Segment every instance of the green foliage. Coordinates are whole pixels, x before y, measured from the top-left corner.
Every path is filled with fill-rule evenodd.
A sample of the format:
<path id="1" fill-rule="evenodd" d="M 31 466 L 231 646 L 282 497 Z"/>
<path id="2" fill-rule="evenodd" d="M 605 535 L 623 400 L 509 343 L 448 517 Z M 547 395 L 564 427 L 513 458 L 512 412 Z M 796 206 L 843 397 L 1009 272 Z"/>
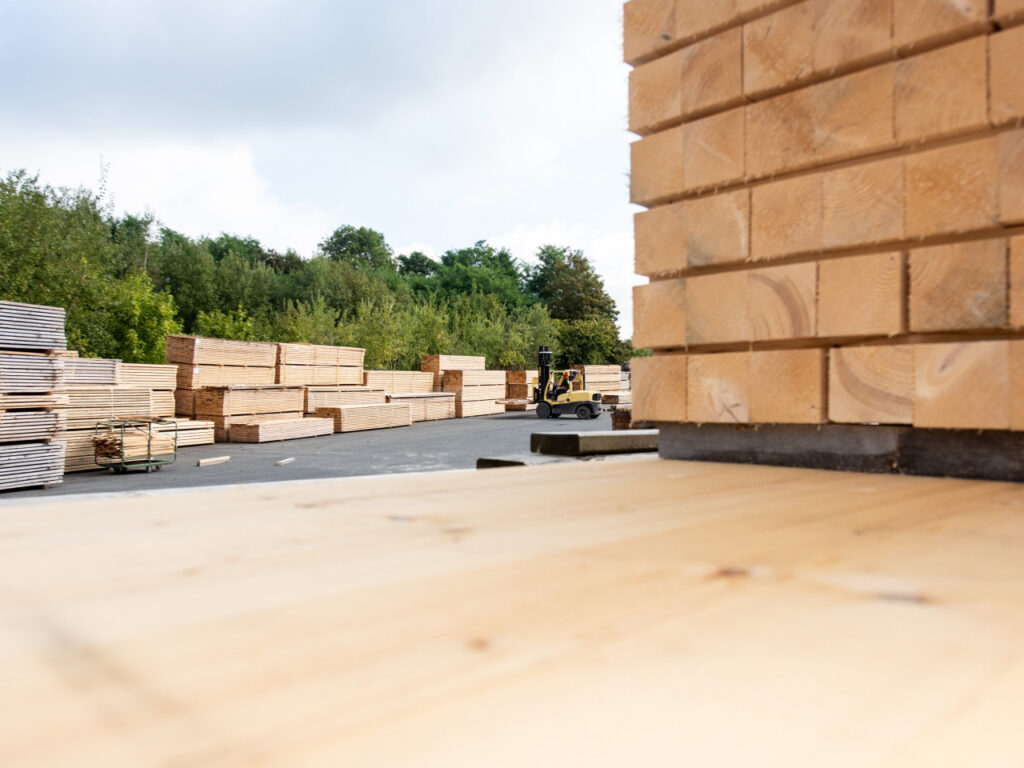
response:
<path id="1" fill-rule="evenodd" d="M 623 362 L 634 352 L 629 343 L 619 341 L 614 321 L 618 313 L 593 268 L 580 251 L 548 246 L 539 251 L 539 264 L 532 269 L 483 241 L 446 252 L 438 262 L 417 251 L 394 259 L 384 236 L 372 229 L 343 226 L 322 242 L 317 256 L 304 260 L 292 250 L 282 254 L 265 248 L 255 239 L 223 234 L 215 238 L 193 239 L 165 227 L 154 235 L 152 215 L 115 217 L 97 196 L 85 190 L 53 190 L 21 171 L 0 179 L 0 298 L 66 307 L 69 344 L 84 356 L 118 357 L 130 362 L 161 362 L 167 333 L 183 332 L 212 337 L 364 346 L 367 368 L 418 369 L 421 354 L 447 353 L 485 355 L 489 368 L 535 367 L 537 346 L 550 345 L 560 364 Z"/>

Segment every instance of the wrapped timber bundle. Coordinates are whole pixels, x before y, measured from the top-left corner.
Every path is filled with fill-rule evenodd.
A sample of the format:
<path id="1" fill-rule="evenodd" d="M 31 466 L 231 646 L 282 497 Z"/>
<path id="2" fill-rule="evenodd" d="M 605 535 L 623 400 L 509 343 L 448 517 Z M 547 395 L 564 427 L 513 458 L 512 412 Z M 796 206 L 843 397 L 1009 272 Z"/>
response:
<path id="1" fill-rule="evenodd" d="M 532 402 L 533 398 L 533 383 L 539 376 L 538 370 L 507 370 L 506 375 L 506 394 L 505 411 L 527 411 L 536 409 L 536 403 Z"/>
<path id="2" fill-rule="evenodd" d="M 305 412 L 312 415 L 318 407 L 338 407 L 346 405 L 375 404 L 388 402 L 384 388 L 336 386 L 332 387 L 307 386 L 305 390 Z"/>
<path id="3" fill-rule="evenodd" d="M 292 343 L 278 343 L 278 352 L 276 374 L 276 383 L 283 384 L 324 385 L 354 385 L 358 386 L 363 384 L 363 365 L 365 350 L 360 348 L 354 348 Z"/>
<path id="4" fill-rule="evenodd" d="M 455 401 L 457 418 L 501 413 L 505 413 L 506 383 L 506 373 L 502 371 L 470 370 L 450 370 L 443 373 L 442 384 L 444 392 L 454 393 L 456 397 Z"/>
<path id="5" fill-rule="evenodd" d="M 854 469 L 1004 477 L 1024 446 L 1024 268 L 1024 183 L 1024 99 L 1019 72 L 1024 26 L 1006 24 L 1010 1 L 960 3 L 956 12 L 937 10 L 947 3 L 771 2 L 739 9 L 739 4 L 629 0 L 624 16 L 626 60 L 635 67 L 630 76 L 630 129 L 641 137 L 632 144 L 631 200 L 649 209 L 635 216 L 635 270 L 651 282 L 634 288 L 634 345 L 653 349 L 654 357 L 633 360 L 635 417 L 662 424 L 661 452 L 666 456 L 772 462 Z M 993 460 L 961 460 L 983 448 Z M 757 425 L 759 429 L 731 430 L 735 424 Z"/>
<path id="6" fill-rule="evenodd" d="M 364 374 L 364 386 L 383 389 L 387 394 L 410 394 L 434 391 L 434 372 L 397 371 L 367 370 Z"/>
<path id="7" fill-rule="evenodd" d="M 61 308 L 27 304 L 0 300 L 0 350 L 50 351 L 65 350 L 67 346 L 65 331 L 65 310 Z"/>
<path id="8" fill-rule="evenodd" d="M 429 392 L 425 393 L 401 394 L 388 395 L 387 401 L 391 403 L 404 404 L 409 405 L 412 423 L 418 422 L 451 419 L 456 418 L 456 395 L 452 393 L 442 393 Z"/>
<path id="9" fill-rule="evenodd" d="M 122 384 L 122 362 L 118 359 L 109 359 L 69 357 L 64 360 L 65 383 L 66 387 L 77 387 L 116 386 Z"/>
<path id="10" fill-rule="evenodd" d="M 66 340 L 64 329 L 65 310 L 59 308 L 0 301 L 0 490 L 56 484 L 62 482 L 65 446 L 61 439 L 65 428 L 67 397 L 60 392 L 65 387 Z"/>
<path id="11" fill-rule="evenodd" d="M 341 433 L 407 426 L 412 424 L 411 410 L 409 404 L 399 403 L 358 405 L 329 408 L 318 408 L 315 416 L 330 420 L 334 432 Z"/>
<path id="12" fill-rule="evenodd" d="M 146 387 L 153 390 L 174 391 L 176 387 L 178 367 L 172 364 L 137 364 L 121 363 L 121 381 L 125 386 L 140 387 Z"/>
<path id="13" fill-rule="evenodd" d="M 230 441 L 241 443 L 257 443 L 272 442 L 328 435 L 334 433 L 334 421 L 329 418 L 301 418 L 235 424 L 231 429 Z"/>
<path id="14" fill-rule="evenodd" d="M 582 372 L 583 378 L 582 388 L 589 390 L 595 390 L 602 393 L 609 392 L 619 392 L 622 387 L 622 367 L 617 365 L 578 365 L 572 367 Z"/>
<path id="15" fill-rule="evenodd" d="M 232 429 L 236 424 L 278 420 L 294 420 L 301 417 L 304 409 L 305 391 L 303 387 L 278 385 L 252 386 L 239 385 L 196 390 L 194 401 L 195 414 L 198 419 L 213 421 L 218 442 L 232 440 Z"/>

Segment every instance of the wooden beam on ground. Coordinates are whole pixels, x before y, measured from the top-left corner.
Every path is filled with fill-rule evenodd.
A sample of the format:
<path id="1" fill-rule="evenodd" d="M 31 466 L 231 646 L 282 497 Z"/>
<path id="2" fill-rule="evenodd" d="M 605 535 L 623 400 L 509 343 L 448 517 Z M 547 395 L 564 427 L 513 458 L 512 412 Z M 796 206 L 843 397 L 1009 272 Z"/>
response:
<path id="1" fill-rule="evenodd" d="M 202 467 L 225 463 L 230 461 L 231 457 L 229 456 L 221 456 L 197 460 L 196 467 Z"/>
<path id="2" fill-rule="evenodd" d="M 658 429 L 646 430 L 600 431 L 567 433 L 563 432 L 540 432 L 531 434 L 531 452 L 553 455 L 572 456 L 658 451 Z"/>

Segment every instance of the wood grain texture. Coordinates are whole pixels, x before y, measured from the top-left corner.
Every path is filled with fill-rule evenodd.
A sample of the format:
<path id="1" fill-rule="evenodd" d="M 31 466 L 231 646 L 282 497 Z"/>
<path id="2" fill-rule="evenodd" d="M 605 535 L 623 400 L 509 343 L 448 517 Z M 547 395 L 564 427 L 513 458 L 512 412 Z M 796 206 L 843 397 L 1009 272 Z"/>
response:
<path id="1" fill-rule="evenodd" d="M 744 261 L 748 258 L 750 250 L 750 191 L 746 189 L 702 197 L 686 201 L 686 253 L 688 266 L 693 267 Z"/>
<path id="2" fill-rule="evenodd" d="M 998 160 L 999 166 L 998 175 L 999 219 L 1002 224 L 1024 224 L 1024 130 L 1016 130 L 1001 135 L 998 140 Z"/>
<path id="3" fill-rule="evenodd" d="M 826 351 L 822 349 L 755 351 L 750 354 L 750 420 L 754 423 L 823 423 L 826 418 Z"/>
<path id="4" fill-rule="evenodd" d="M 647 134 L 682 118 L 684 63 L 684 51 L 677 51 L 638 66 L 629 73 L 629 131 L 640 134 Z"/>
<path id="5" fill-rule="evenodd" d="M 829 351 L 828 417 L 831 422 L 857 424 L 887 424 L 908 425 L 913 423 L 915 382 L 913 345 L 882 345 L 878 346 L 858 346 L 834 348 Z"/>
<path id="6" fill-rule="evenodd" d="M 1009 365 L 1009 341 L 974 341 L 959 343 L 920 344 L 915 346 L 915 386 L 914 427 L 1005 430 L 1010 428 L 1011 395 Z"/>
<path id="7" fill-rule="evenodd" d="M 823 193 L 821 234 L 824 247 L 836 247 L 873 244 L 886 241 L 901 240 L 904 236 L 905 164 L 901 158 L 857 165 L 826 173 L 822 177 Z"/>
<path id="8" fill-rule="evenodd" d="M 687 417 L 690 422 L 703 423 L 748 423 L 750 419 L 750 354 L 745 352 L 689 355 L 687 361 Z"/>
<path id="9" fill-rule="evenodd" d="M 892 0 L 808 0 L 812 8 L 814 28 L 813 65 L 816 71 L 827 72 L 842 67 L 850 67 L 872 61 L 887 53 L 891 49 L 892 35 Z"/>
<path id="10" fill-rule="evenodd" d="M 986 127 L 988 120 L 988 38 L 981 36 L 900 61 L 895 64 L 894 81 L 895 139 L 901 143 L 932 140 Z"/>
<path id="11" fill-rule="evenodd" d="M 624 26 L 624 60 L 629 63 L 634 63 L 643 58 L 651 56 L 672 43 L 675 33 L 675 18 L 676 0 L 629 0 L 624 6 L 623 14 Z"/>
<path id="12" fill-rule="evenodd" d="M 1009 273 L 1010 287 L 1009 285 L 1010 321 L 1011 325 L 1018 328 L 1024 327 L 1024 236 L 1010 238 Z"/>
<path id="13" fill-rule="evenodd" d="M 686 189 L 690 191 L 703 190 L 743 180 L 745 173 L 745 109 L 737 108 L 687 123 L 684 132 L 684 176 Z"/>
<path id="14" fill-rule="evenodd" d="M 734 27 L 680 50 L 682 71 L 681 102 L 681 113 L 684 118 L 698 113 L 720 108 L 738 102 L 742 96 L 742 28 Z"/>
<path id="15" fill-rule="evenodd" d="M 1017 22 L 1024 18 L 1024 0 L 994 0 L 994 17 L 997 21 L 1004 22 Z"/>
<path id="16" fill-rule="evenodd" d="M 1020 52 L 1024 46 L 1024 27 L 1015 27 L 990 36 L 989 41 L 990 50 L 989 61 L 990 112 L 992 123 L 999 124 L 1013 122 L 1021 119 L 1024 115 L 1024 70 L 1020 65 Z"/>
<path id="17" fill-rule="evenodd" d="M 913 48 L 921 45 L 982 32 L 988 28 L 988 0 L 895 0 L 894 5 L 894 45 L 899 48 Z"/>
<path id="18" fill-rule="evenodd" d="M 747 272 L 747 304 L 746 308 L 750 339 L 756 341 L 813 337 L 816 332 L 817 302 L 816 298 L 817 278 L 817 264 L 813 262 L 755 269 Z"/>
<path id="19" fill-rule="evenodd" d="M 901 251 L 827 260 L 818 263 L 818 286 L 817 333 L 819 337 L 871 335 L 893 335 L 905 332 L 904 299 L 906 295 L 905 258 Z"/>
<path id="20" fill-rule="evenodd" d="M 686 345 L 686 280 L 682 278 L 654 282 L 647 285 L 633 286 L 634 317 L 633 344 L 639 348 L 647 347 L 652 348 L 680 346 Z"/>
<path id="21" fill-rule="evenodd" d="M 982 329 L 996 329 L 1006 327 L 1009 321 L 1007 261 L 1008 245 L 1006 239 L 997 239 L 945 245 L 916 249 L 910 252 L 909 328 L 913 332 Z"/>
<path id="22" fill-rule="evenodd" d="M 687 246 L 688 236 L 687 217 L 688 203 L 681 202 L 653 208 L 634 215 L 635 270 L 636 274 L 650 277 L 682 270 L 687 266 Z"/>
<path id="23" fill-rule="evenodd" d="M 1011 341 L 1009 345 L 1010 412 L 1010 429 L 1016 431 L 1024 431 L 1024 341 Z"/>
<path id="24" fill-rule="evenodd" d="M 813 9 L 810 3 L 802 2 L 750 22 L 744 25 L 743 72 L 744 78 L 744 91 L 747 96 L 756 96 L 764 92 L 799 82 L 813 73 Z"/>
<path id="25" fill-rule="evenodd" d="M 999 218 L 999 142 L 994 137 L 911 155 L 906 158 L 907 171 L 906 232 L 908 237 L 948 234 L 996 226 Z"/>
<path id="26" fill-rule="evenodd" d="M 631 202 L 642 205 L 649 206 L 655 202 L 681 193 L 685 188 L 683 172 L 684 154 L 683 125 L 649 135 L 631 144 Z"/>
<path id="27" fill-rule="evenodd" d="M 817 252 L 821 250 L 823 241 L 822 225 L 823 221 L 823 180 L 820 173 L 756 186 L 752 191 L 751 214 L 751 259 L 756 260 L 765 260 L 792 254 Z"/>
<path id="28" fill-rule="evenodd" d="M 748 274 L 744 271 L 729 272 L 688 278 L 686 284 L 686 323 L 687 343 L 691 345 L 735 342 L 749 340 L 749 330 L 746 311 Z"/>
<path id="29" fill-rule="evenodd" d="M 632 359 L 630 367 L 633 379 L 633 418 L 639 421 L 664 422 L 682 422 L 687 420 L 687 357 L 683 355 L 657 355 L 659 356 Z"/>

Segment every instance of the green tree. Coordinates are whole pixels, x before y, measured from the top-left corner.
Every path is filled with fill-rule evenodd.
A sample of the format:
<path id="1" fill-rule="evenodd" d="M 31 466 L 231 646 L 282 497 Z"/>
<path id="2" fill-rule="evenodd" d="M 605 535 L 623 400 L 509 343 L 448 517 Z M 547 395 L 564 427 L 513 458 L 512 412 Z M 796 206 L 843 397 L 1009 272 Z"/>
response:
<path id="1" fill-rule="evenodd" d="M 206 337 L 249 341 L 258 339 L 253 319 L 240 307 L 233 310 L 225 311 L 214 309 L 210 311 L 200 311 L 193 331 L 197 335 Z"/>
<path id="2" fill-rule="evenodd" d="M 334 261 L 344 262 L 360 270 L 395 270 L 395 265 L 392 250 L 381 233 L 365 227 L 358 228 L 347 225 L 337 229 L 326 239 L 319 244 L 319 253 Z"/>
<path id="3" fill-rule="evenodd" d="M 478 241 L 472 247 L 450 250 L 444 253 L 435 271 L 436 293 L 442 298 L 450 298 L 478 293 L 497 296 L 506 308 L 520 307 L 530 303 L 530 298 L 522 292 L 520 286 L 523 276 L 521 265 L 513 258 L 507 249 L 496 249 L 483 241 Z"/>
<path id="4" fill-rule="evenodd" d="M 548 245 L 540 248 L 537 254 L 538 264 L 527 269 L 524 280 L 525 288 L 548 308 L 553 318 L 564 320 L 579 320 L 597 317 L 608 318 L 614 322 L 619 316 L 613 299 L 606 292 L 603 282 L 588 259 L 578 250 Z"/>

